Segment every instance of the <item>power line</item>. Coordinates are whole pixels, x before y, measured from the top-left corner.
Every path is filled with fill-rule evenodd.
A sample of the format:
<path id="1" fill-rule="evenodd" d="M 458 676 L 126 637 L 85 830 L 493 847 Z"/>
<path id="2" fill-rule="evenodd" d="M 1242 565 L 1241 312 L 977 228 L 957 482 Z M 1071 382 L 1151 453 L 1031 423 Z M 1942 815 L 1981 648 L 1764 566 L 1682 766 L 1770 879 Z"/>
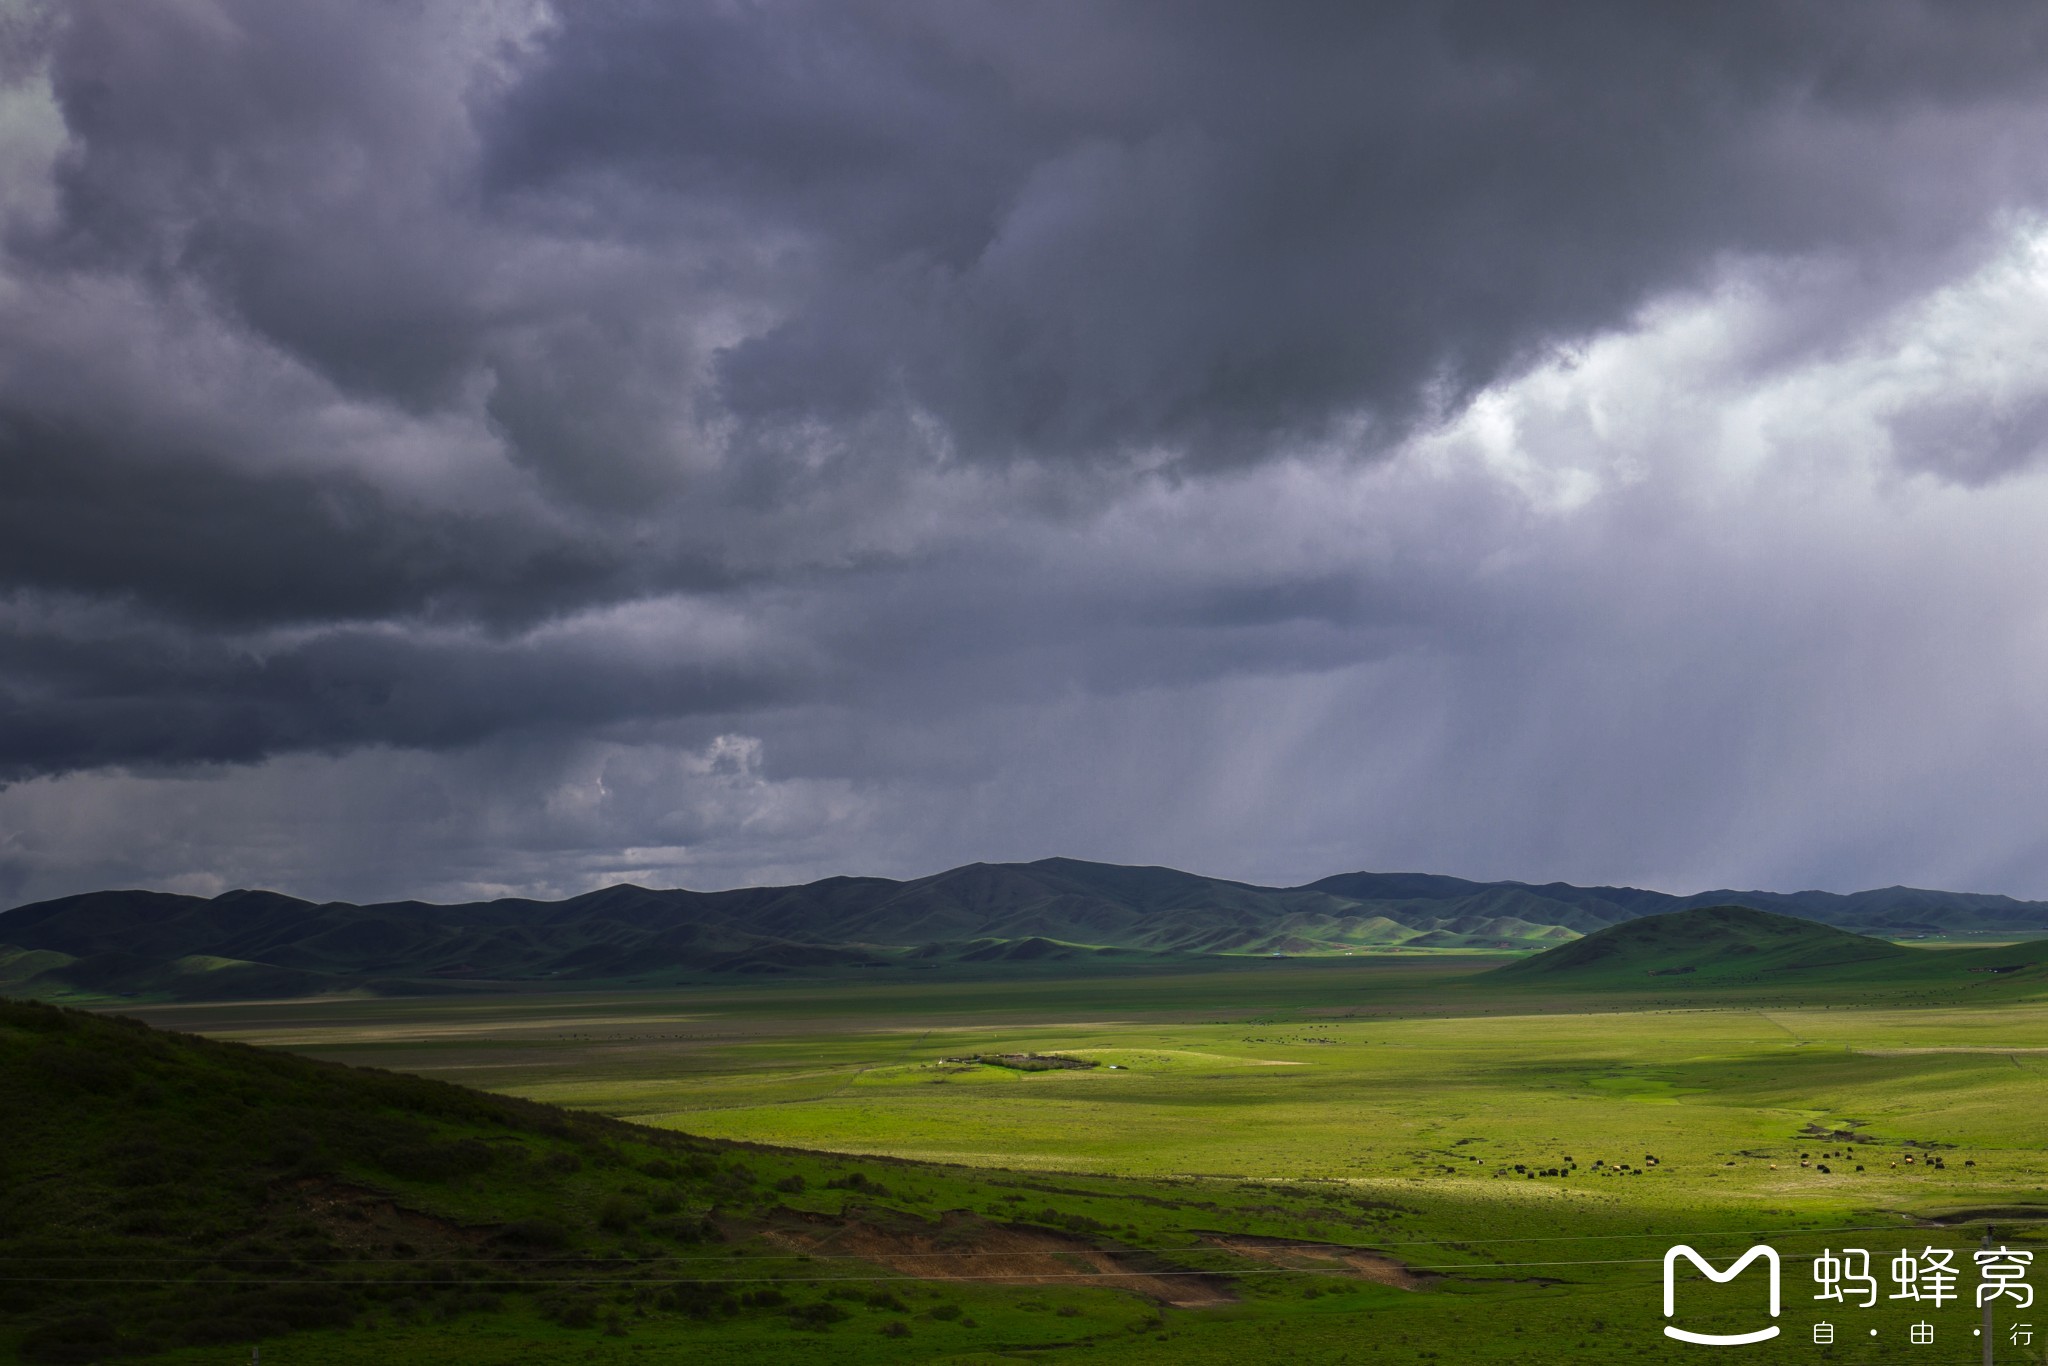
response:
<path id="1" fill-rule="evenodd" d="M 1182 1269 L 1069 1272 L 1020 1272 L 1007 1274 L 934 1277 L 910 1275 L 800 1276 L 639 1278 L 624 1282 L 617 1278 L 452 1278 L 423 1283 L 394 1282 L 388 1279 L 339 1280 L 325 1279 L 309 1283 L 319 1285 L 391 1286 L 413 1284 L 425 1288 L 465 1285 L 507 1286 L 559 1285 L 642 1286 L 727 1284 L 804 1284 L 896 1282 L 973 1281 L 1034 1283 L 1053 1280 L 1143 1280 L 1173 1277 L 1235 1278 L 1243 1276 L 1296 1275 L 1326 1275 L 1330 1272 L 1315 1268 L 1258 1268 L 1227 1272 Z M 252 1285 L 306 1285 L 305 1278 L 225 1281 L 193 1278 L 0 1277 L 0 1284 L 191 1285 L 225 1288 Z M 1661 1257 L 1414 1266 L 1406 1270 L 1463 1272 L 1550 1267 L 1623 1265 L 1661 1265 Z"/>
<path id="2" fill-rule="evenodd" d="M 424 1282 L 378 1279 L 240 1278 L 232 1280 L 184 1277 L 0 1277 L 0 1284 L 143 1285 L 200 1285 L 222 1288 L 257 1285 L 418 1286 L 425 1289 L 458 1286 L 524 1287 L 557 1285 L 646 1287 L 679 1285 L 880 1283 L 885 1282 L 983 1281 L 1027 1284 L 1063 1280 L 1130 1281 L 1179 1277 L 1234 1278 L 1254 1276 L 1293 1275 L 1327 1276 L 1340 1273 L 1336 1267 L 1291 1267 L 1218 1270 L 1173 1268 L 1014 1273 L 991 1275 L 922 1276 L 911 1274 L 834 1275 L 776 1275 L 721 1277 L 524 1277 L 509 1274 L 485 1277 L 446 1277 Z M 1445 1272 L 1474 1273 L 1539 1268 L 1661 1265 L 1663 1258 L 1608 1258 L 1401 1265 L 1403 1271 Z M 1050 1257 L 1088 1255 L 1082 1251 L 885 1254 L 890 1260 L 906 1256 L 947 1257 L 1037 1255 Z M 1297 1248 L 1281 1247 L 1266 1250 L 1309 1252 L 1370 1252 L 1327 1245 L 1310 1245 Z M 1205 1248 L 1180 1250 L 1221 1254 L 1229 1249 Z M 832 1259 L 865 1260 L 849 1254 L 836 1254 Z M 800 1257 L 805 1254 L 779 1254 L 774 1260 Z"/>
<path id="3" fill-rule="evenodd" d="M 1259 1252 L 1315 1252 L 1372 1255 L 1387 1247 L 1455 1247 L 1567 1241 L 1750 1239 L 1799 1237 L 1816 1238 L 1863 1232 L 1926 1233 L 1936 1230 L 1906 1224 L 1751 1230 L 1652 1231 L 1641 1233 L 1467 1237 L 1428 1239 L 1379 1239 L 1369 1246 L 1326 1242 L 1260 1245 Z M 231 1258 L 184 1255 L 43 1256 L 0 1252 L 0 1262 L 162 1263 L 184 1261 L 211 1265 L 268 1264 L 283 1261 L 361 1265 L 417 1265 L 458 1264 L 488 1260 L 491 1254 L 402 1258 L 310 1257 L 285 1254 Z M 859 1260 L 916 1257 L 949 1258 L 1032 1255 L 1015 1250 L 962 1250 L 873 1254 L 805 1252 L 735 1252 L 644 1257 L 544 1257 L 545 1262 L 626 1266 L 721 1260 L 737 1257 L 760 1259 Z M 1109 1251 L 1173 1256 L 1244 1253 L 1225 1245 L 1151 1248 L 1150 1247 L 1046 1249 L 1036 1255 L 1075 1255 Z M 1959 1231 L 1992 1221 L 1973 1220 L 1939 1227 Z M 1997 1222 L 2017 1222 L 2009 1216 Z"/>

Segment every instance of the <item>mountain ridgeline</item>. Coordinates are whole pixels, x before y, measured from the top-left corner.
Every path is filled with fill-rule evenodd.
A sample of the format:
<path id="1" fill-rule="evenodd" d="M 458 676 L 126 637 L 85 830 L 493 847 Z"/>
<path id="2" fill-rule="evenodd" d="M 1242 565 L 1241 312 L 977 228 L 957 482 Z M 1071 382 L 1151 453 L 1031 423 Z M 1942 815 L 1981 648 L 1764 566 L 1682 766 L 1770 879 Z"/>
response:
<path id="1" fill-rule="evenodd" d="M 455 990 L 474 983 L 670 982 L 714 974 L 771 974 L 974 963 L 1110 963 L 1193 956 L 1330 954 L 1430 949 L 1547 950 L 1650 915 L 1727 904 L 1874 935 L 1993 933 L 2024 939 L 2048 934 L 2048 903 L 1895 887 L 1850 895 L 1713 891 L 1685 897 L 1629 888 L 1472 881 L 1437 875 L 1346 873 L 1294 888 L 1264 887 L 1155 867 L 1128 867 L 1054 858 L 1025 864 L 974 864 L 911 881 L 841 876 L 803 885 L 700 892 L 619 885 L 554 903 L 516 898 L 466 904 L 310 902 L 268 891 L 233 891 L 209 898 L 136 890 L 87 893 L 20 907 L 0 915 L 0 994 L 94 994 L 192 999 L 295 996 L 340 990 Z"/>

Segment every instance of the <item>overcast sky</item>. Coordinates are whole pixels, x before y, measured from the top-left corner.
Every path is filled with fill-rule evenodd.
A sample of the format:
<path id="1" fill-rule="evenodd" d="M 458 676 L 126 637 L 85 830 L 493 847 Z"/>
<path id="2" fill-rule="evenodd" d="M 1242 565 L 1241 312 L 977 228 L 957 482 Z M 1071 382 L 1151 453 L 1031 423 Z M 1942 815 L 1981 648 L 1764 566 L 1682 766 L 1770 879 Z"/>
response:
<path id="1" fill-rule="evenodd" d="M 2048 9 L 2036 3 L 1405 4 L 514 3 L 0 0 L 0 905 L 116 884 L 201 892 L 259 885 L 317 898 L 572 893 L 614 881 L 711 887 L 1063 854 L 1289 884 L 1356 868 L 1700 889 L 1916 885 L 2048 896 Z"/>

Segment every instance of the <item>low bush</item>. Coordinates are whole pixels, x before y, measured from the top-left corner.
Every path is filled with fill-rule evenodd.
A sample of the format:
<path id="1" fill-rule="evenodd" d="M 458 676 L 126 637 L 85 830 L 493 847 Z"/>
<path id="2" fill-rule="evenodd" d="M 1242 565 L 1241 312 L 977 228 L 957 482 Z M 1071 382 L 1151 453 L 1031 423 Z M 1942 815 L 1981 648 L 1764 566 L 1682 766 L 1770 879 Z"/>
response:
<path id="1" fill-rule="evenodd" d="M 815 1302 L 790 1308 L 786 1313 L 795 1327 L 811 1331 L 822 1331 L 851 1317 L 848 1311 L 831 1302 Z"/>

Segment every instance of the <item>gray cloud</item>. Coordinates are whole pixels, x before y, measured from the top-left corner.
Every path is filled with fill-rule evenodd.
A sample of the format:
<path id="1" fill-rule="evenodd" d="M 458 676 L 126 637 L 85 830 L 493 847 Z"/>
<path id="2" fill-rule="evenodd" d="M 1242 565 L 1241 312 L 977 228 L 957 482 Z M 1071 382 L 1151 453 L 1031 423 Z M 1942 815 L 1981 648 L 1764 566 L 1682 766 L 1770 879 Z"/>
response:
<path id="1" fill-rule="evenodd" d="M 1866 690 L 1870 732 L 1910 730 L 1984 700 L 1921 680 L 1863 639 L 1950 638 L 1933 593 L 2028 579 L 2003 520 L 2031 504 L 2043 443 L 2038 215 L 2048 174 L 2048 15 L 2027 4 L 1380 6 L 861 4 L 322 7 L 203 1 L 33 7 L 0 52 L 0 678 L 0 889 L 38 894 L 122 876 L 363 890 L 362 849 L 390 846 L 378 889 L 572 888 L 609 875 L 728 881 L 1052 852 L 1161 859 L 1280 879 L 1376 860 L 1494 875 L 1673 878 L 1914 876 L 1896 851 L 1945 876 L 2048 877 L 2048 862 L 2012 840 L 1909 841 L 1902 807 L 1868 806 L 1835 831 L 1784 814 L 1814 794 L 1762 771 L 1840 690 Z M 1902 575 L 1857 536 L 1919 556 L 1940 528 L 1969 540 L 1974 579 Z M 2019 669 L 2024 594 L 2000 587 L 1975 625 Z M 1806 756 L 1818 783 L 1868 771 L 1872 738 L 1838 734 Z M 1946 792 L 1960 771 L 1916 751 L 1901 771 Z M 1699 780 L 1653 819 L 1667 774 Z"/>
<path id="2" fill-rule="evenodd" d="M 62 612 L 0 614 L 9 629 L 0 646 L 0 705 L 32 723 L 0 728 L 0 776 L 12 778 L 82 767 L 251 761 L 282 752 L 392 745 L 446 750 L 504 734 L 557 735 L 651 720 L 774 705 L 816 687 L 818 669 L 806 648 L 777 636 L 774 626 L 715 610 L 665 611 L 656 622 L 658 649 L 637 642 L 642 627 L 632 619 L 569 624 L 505 638 L 465 628 L 396 630 L 374 626 L 255 637 L 192 637 L 169 628 L 130 621 L 66 621 Z"/>
<path id="3" fill-rule="evenodd" d="M 1108 457 L 1160 447 L 1193 462 L 1251 459 L 1319 436 L 1359 412 L 1398 421 L 1487 382 L 1557 341 L 1622 321 L 1651 292 L 1695 281 L 1718 254 L 1923 250 L 1975 232 L 1987 207 L 2039 191 L 2039 164 L 2016 139 L 2038 131 L 2045 25 L 2022 8 L 1954 10 L 1901 4 L 1856 12 L 1784 5 L 1718 6 L 1711 17 L 1629 5 L 1587 5 L 1539 18 L 1513 5 L 1297 6 L 1284 17 L 1227 6 L 1122 6 L 1029 19 L 992 7 L 788 7 L 741 12 L 579 5 L 546 43 L 549 60 L 509 95 L 495 145 L 494 184 L 535 193 L 607 173 L 641 177 L 685 203 L 708 198 L 789 239 L 803 290 L 771 327 L 721 353 L 721 395 L 746 425 L 838 424 L 895 404 L 937 415 L 968 458 Z"/>
<path id="4" fill-rule="evenodd" d="M 1983 484 L 2039 462 L 2048 451 L 2048 389 L 2009 395 L 1964 394 L 1931 398 L 1896 413 L 1889 423 L 1891 435 L 1906 464 L 1930 469 L 1962 483 Z"/>

